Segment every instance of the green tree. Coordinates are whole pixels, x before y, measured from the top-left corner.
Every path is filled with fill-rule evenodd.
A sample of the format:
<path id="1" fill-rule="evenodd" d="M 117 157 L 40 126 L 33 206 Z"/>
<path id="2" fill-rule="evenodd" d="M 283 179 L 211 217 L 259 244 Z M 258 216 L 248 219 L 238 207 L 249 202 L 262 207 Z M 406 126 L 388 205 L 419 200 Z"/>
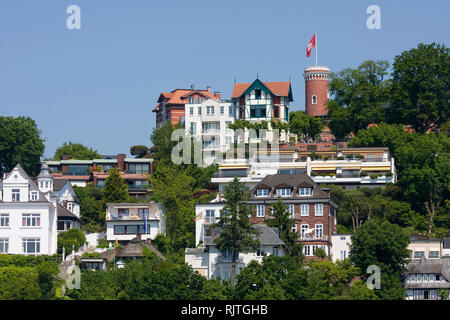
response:
<path id="1" fill-rule="evenodd" d="M 39 285 L 37 268 L 27 267 L 8 266 L 10 267 L 0 267 L 0 300 L 36 300 L 41 298 L 41 291 Z"/>
<path id="2" fill-rule="evenodd" d="M 138 158 L 143 158 L 149 152 L 149 148 L 147 146 L 141 145 L 137 145 L 130 147 L 130 154 L 135 156 Z"/>
<path id="3" fill-rule="evenodd" d="M 79 248 L 85 244 L 86 240 L 86 238 L 84 232 L 78 229 L 74 228 L 73 228 L 66 231 L 58 233 L 58 241 L 57 245 L 58 249 L 58 253 L 62 253 L 63 248 L 65 248 L 65 253 L 69 255 L 72 251 L 72 247 L 77 252 Z"/>
<path id="4" fill-rule="evenodd" d="M 387 221 L 382 222 L 377 219 L 372 219 L 357 228 L 356 232 L 351 238 L 352 242 L 350 248 L 350 261 L 361 270 L 361 276 L 364 278 L 368 277 L 365 273 L 368 267 L 372 265 L 379 266 L 381 273 L 382 290 L 375 290 L 377 295 L 381 298 L 400 299 L 404 296 L 404 291 L 398 289 L 402 287 L 401 276 L 405 271 L 405 266 L 409 261 L 409 251 L 407 247 L 409 243 L 409 235 L 407 231 Z"/>
<path id="5" fill-rule="evenodd" d="M 297 244 L 298 233 L 292 232 L 292 228 L 295 223 L 295 219 L 291 218 L 287 205 L 283 203 L 281 199 L 279 198 L 276 203 L 273 204 L 273 209 L 272 218 L 266 221 L 269 227 L 276 227 L 279 231 L 280 237 L 285 243 L 288 251 L 290 255 L 297 255 L 301 254 L 301 246 Z"/>
<path id="6" fill-rule="evenodd" d="M 67 155 L 71 159 L 83 160 L 100 159 L 101 155 L 97 151 L 87 147 L 81 144 L 69 142 L 65 142 L 62 146 L 58 147 L 54 155 L 53 160 L 62 160 L 64 155 Z"/>
<path id="7" fill-rule="evenodd" d="M 5 172 L 9 172 L 19 163 L 30 176 L 34 176 L 38 173 L 40 160 L 45 148 L 44 141 L 41 137 L 41 133 L 36 124 L 35 121 L 28 117 L 16 117 L 18 118 L 0 116 L 0 176 Z"/>
<path id="8" fill-rule="evenodd" d="M 450 114 L 450 50 L 444 45 L 434 43 L 428 44 L 419 43 L 418 47 L 403 52 L 399 55 L 395 57 L 393 66 L 391 99 L 392 101 L 388 110 L 389 119 L 395 123 L 410 124 L 416 132 L 424 133 L 435 125 L 439 125 L 449 120 Z"/>
<path id="9" fill-rule="evenodd" d="M 249 197 L 249 193 L 245 189 L 244 184 L 240 182 L 236 176 L 231 182 L 226 185 L 224 194 L 225 204 L 219 220 L 216 226 L 221 229 L 220 234 L 214 240 L 217 249 L 221 251 L 230 250 L 232 253 L 231 281 L 234 285 L 235 279 L 236 263 L 239 252 L 248 252 L 257 249 L 259 245 L 258 232 L 251 224 L 249 217 L 256 215 L 246 202 Z"/>
<path id="10" fill-rule="evenodd" d="M 337 137 L 342 138 L 351 132 L 357 133 L 360 129 L 366 129 L 369 124 L 374 123 L 378 123 L 385 120 L 385 108 L 389 99 L 390 81 L 385 78 L 388 74 L 389 63 L 386 61 L 372 61 L 370 60 L 363 63 L 355 69 L 348 68 L 336 73 L 331 73 L 330 92 L 333 98 L 328 103 L 328 116 L 331 120 L 329 126 L 333 133 Z"/>
<path id="11" fill-rule="evenodd" d="M 80 202 L 80 214 L 82 225 L 82 229 L 91 232 L 100 232 L 103 228 L 105 224 L 105 210 L 102 192 L 103 191 L 92 183 L 88 183 L 86 187 L 72 186 Z"/>
<path id="12" fill-rule="evenodd" d="M 156 129 L 156 127 L 153 131 L 150 138 L 155 148 L 152 150 L 156 151 L 156 155 L 155 160 L 158 162 L 154 165 L 157 166 L 159 161 L 171 162 L 172 149 L 176 146 L 177 142 L 171 139 L 173 131 L 180 126 L 174 127 L 169 120 L 160 127 Z"/>
<path id="13" fill-rule="evenodd" d="M 298 139 L 302 138 L 300 137 L 309 138 L 315 140 L 317 136 L 321 133 L 323 127 L 322 120 L 318 118 L 306 115 L 304 111 L 289 112 L 289 128 L 292 133 L 296 134 Z"/>
<path id="14" fill-rule="evenodd" d="M 120 171 L 116 168 L 111 168 L 109 171 L 109 176 L 105 180 L 103 191 L 103 196 L 105 203 L 123 202 L 127 202 L 129 199 L 128 187 L 125 181 L 121 176 Z"/>

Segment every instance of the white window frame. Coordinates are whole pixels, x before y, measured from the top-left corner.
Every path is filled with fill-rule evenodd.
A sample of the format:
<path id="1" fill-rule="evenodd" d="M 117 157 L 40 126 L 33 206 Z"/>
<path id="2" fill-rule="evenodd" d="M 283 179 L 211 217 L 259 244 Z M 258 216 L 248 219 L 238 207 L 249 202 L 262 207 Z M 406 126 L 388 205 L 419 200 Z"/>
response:
<path id="1" fill-rule="evenodd" d="M 302 196 L 310 196 L 312 195 L 311 188 L 299 188 L 299 194 L 297 195 Z"/>
<path id="2" fill-rule="evenodd" d="M 0 251 L 0 254 L 5 254 L 9 253 L 9 238 L 0 238 L 0 242 L 2 243 L 3 249 L 4 250 Z M 6 251 L 5 249 L 6 246 Z"/>
<path id="3" fill-rule="evenodd" d="M 315 236 L 318 240 L 319 239 L 323 237 L 323 224 L 315 224 Z M 320 237 L 318 234 L 318 230 L 320 230 Z"/>
<path id="4" fill-rule="evenodd" d="M 309 204 L 301 204 L 301 216 L 304 217 L 309 216 Z M 306 208 L 306 213 L 304 209 L 304 208 Z"/>
<path id="5" fill-rule="evenodd" d="M 323 216 L 323 204 L 321 203 L 316 203 L 315 206 L 315 216 Z"/>
<path id="6" fill-rule="evenodd" d="M 306 232 L 309 228 L 309 225 L 307 224 L 301 224 L 301 238 L 305 238 L 305 230 Z"/>
<path id="7" fill-rule="evenodd" d="M 192 117 L 194 114 L 194 107 L 189 107 L 189 113 Z"/>
<path id="8" fill-rule="evenodd" d="M 15 202 L 20 202 L 20 189 L 12 189 L 12 201 Z"/>
<path id="9" fill-rule="evenodd" d="M 286 197 L 290 197 L 292 192 L 290 188 L 279 188 L 277 189 L 276 190 L 276 196 Z"/>
<path id="10" fill-rule="evenodd" d="M 257 189 L 257 197 L 268 197 L 269 193 L 268 189 Z"/>
<path id="11" fill-rule="evenodd" d="M 41 252 L 40 249 L 40 238 L 22 238 L 22 249 L 24 254 L 38 254 Z M 33 241 L 36 248 L 40 250 L 36 250 L 33 252 L 27 252 L 28 247 L 28 243 L 29 241 Z"/>
<path id="12" fill-rule="evenodd" d="M 290 215 L 289 216 L 290 218 L 294 218 L 295 216 L 295 208 L 294 204 L 288 204 L 288 210 Z"/>
<path id="13" fill-rule="evenodd" d="M 23 213 L 22 216 L 22 223 L 21 227 L 41 227 L 41 215 L 36 213 Z M 23 221 L 25 219 L 26 223 L 24 226 Z"/>
<path id="14" fill-rule="evenodd" d="M 265 206 L 263 205 L 257 205 L 257 217 L 265 217 Z"/>
<path id="15" fill-rule="evenodd" d="M 317 104 L 317 96 L 316 95 L 312 95 L 311 99 L 311 103 L 313 104 Z"/>

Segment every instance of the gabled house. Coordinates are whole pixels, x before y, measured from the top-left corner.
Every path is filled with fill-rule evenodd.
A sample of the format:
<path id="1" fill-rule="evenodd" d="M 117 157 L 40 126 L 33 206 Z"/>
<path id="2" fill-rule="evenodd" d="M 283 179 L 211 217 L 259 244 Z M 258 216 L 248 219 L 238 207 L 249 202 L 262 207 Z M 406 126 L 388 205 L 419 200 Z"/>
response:
<path id="1" fill-rule="evenodd" d="M 36 183 L 31 179 L 23 169 L 20 164 L 17 164 L 12 171 L 4 175 L 2 182 L 0 184 L 0 253 L 34 255 L 44 254 L 49 255 L 55 254 L 57 250 L 57 236 L 58 196 L 52 191 L 53 185 L 53 179 L 44 172 L 41 172 L 37 178 Z"/>
<path id="2" fill-rule="evenodd" d="M 231 278 L 232 256 L 232 252 L 228 251 L 222 252 L 217 249 L 214 240 L 220 235 L 220 229 L 216 229 L 214 235 L 206 240 L 207 241 L 197 248 L 187 248 L 185 251 L 185 261 L 188 265 L 192 266 L 193 270 L 197 271 L 208 279 L 218 279 L 225 280 Z M 245 253 L 239 252 L 236 264 L 236 275 L 253 260 L 261 262 L 264 256 L 268 255 L 283 256 L 285 252 L 286 245 L 279 237 L 279 233 L 277 228 L 271 228 L 264 224 L 260 224 L 252 226 L 258 230 L 259 234 L 260 247 L 256 250 L 252 252 Z"/>

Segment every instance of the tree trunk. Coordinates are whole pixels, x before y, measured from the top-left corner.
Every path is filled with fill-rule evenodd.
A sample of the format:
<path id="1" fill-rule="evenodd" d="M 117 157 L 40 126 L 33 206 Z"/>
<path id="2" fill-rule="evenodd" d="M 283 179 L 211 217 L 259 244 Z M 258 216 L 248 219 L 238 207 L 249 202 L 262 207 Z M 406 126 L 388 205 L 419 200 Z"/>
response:
<path id="1" fill-rule="evenodd" d="M 432 200 L 431 199 L 430 204 L 427 202 L 425 202 L 425 206 L 428 213 L 428 235 L 430 236 L 431 234 L 434 221 L 434 219 L 436 211 L 436 207 Z"/>

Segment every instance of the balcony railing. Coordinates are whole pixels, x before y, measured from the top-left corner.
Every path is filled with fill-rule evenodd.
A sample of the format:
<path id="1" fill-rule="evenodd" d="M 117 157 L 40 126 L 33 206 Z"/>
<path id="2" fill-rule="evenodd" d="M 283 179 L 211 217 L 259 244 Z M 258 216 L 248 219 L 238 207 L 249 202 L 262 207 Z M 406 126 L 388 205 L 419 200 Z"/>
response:
<path id="1" fill-rule="evenodd" d="M 217 262 L 220 263 L 231 263 L 232 261 L 232 257 L 230 257 L 218 256 L 217 258 Z M 243 262 L 243 258 L 244 257 L 241 256 L 237 257 L 236 262 L 241 262 L 241 263 Z"/>
<path id="2" fill-rule="evenodd" d="M 127 221 L 140 220 L 144 220 L 144 215 L 142 214 L 112 214 L 108 213 L 107 216 L 106 220 L 120 220 Z M 156 215 L 152 214 L 148 215 L 147 214 L 147 219 L 152 219 L 152 220 L 157 218 Z"/>
<path id="3" fill-rule="evenodd" d="M 220 173 L 213 173 L 212 178 L 225 178 L 242 177 L 247 177 L 248 175 L 248 173 L 247 172 L 243 173 L 244 172 L 238 172 L 222 173 L 218 172 Z"/>
<path id="4" fill-rule="evenodd" d="M 128 190 L 137 191 L 143 190 L 147 190 L 151 188 L 151 185 L 149 184 L 145 185 L 128 185 Z"/>
<path id="5" fill-rule="evenodd" d="M 328 236 L 322 236 L 318 237 L 314 236 L 302 236 L 297 240 L 304 241 L 328 241 Z"/>
<path id="6" fill-rule="evenodd" d="M 148 170 L 125 170 L 124 173 L 129 174 L 150 174 L 149 168 Z"/>
<path id="7" fill-rule="evenodd" d="M 82 172 L 62 172 L 63 175 L 74 176 L 88 176 L 92 174 L 88 171 L 84 171 Z"/>

